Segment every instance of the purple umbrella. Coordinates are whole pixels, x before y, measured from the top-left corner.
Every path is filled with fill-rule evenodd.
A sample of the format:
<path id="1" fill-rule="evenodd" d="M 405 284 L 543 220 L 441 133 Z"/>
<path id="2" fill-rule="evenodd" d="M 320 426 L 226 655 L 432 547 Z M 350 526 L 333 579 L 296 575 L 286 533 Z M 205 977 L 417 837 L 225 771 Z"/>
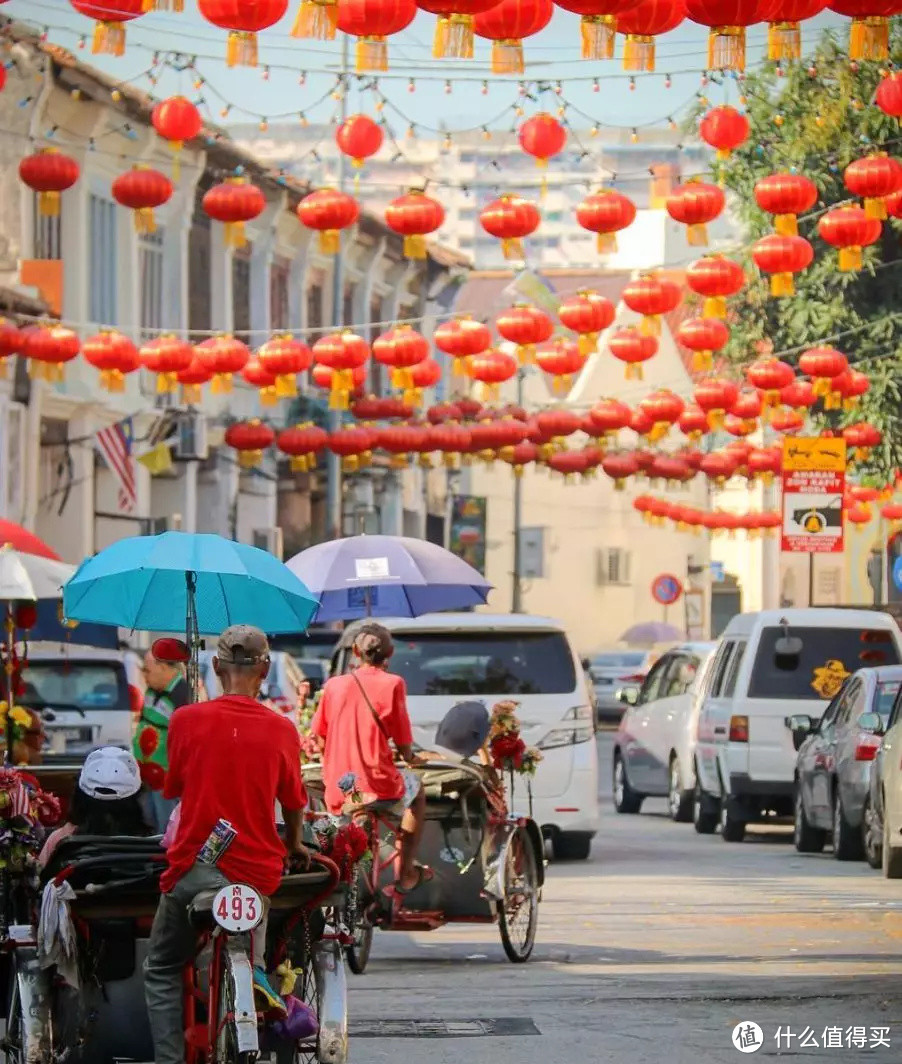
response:
<path id="1" fill-rule="evenodd" d="M 620 636 L 620 641 L 632 644 L 651 644 L 677 641 L 685 639 L 685 633 L 669 623 L 652 621 L 639 623 L 631 626 Z"/>
<path id="2" fill-rule="evenodd" d="M 286 565 L 320 601 L 314 621 L 352 620 L 364 617 L 412 617 L 436 611 L 462 609 L 485 603 L 491 586 L 479 572 L 454 554 L 430 542 L 413 538 L 374 535 L 344 538 L 311 547 L 289 560 Z"/>

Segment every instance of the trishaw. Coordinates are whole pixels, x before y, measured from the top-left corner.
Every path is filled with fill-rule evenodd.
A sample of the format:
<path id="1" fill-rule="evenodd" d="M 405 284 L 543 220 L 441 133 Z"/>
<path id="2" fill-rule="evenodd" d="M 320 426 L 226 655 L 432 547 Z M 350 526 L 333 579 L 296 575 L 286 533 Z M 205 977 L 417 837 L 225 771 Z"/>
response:
<path id="1" fill-rule="evenodd" d="M 430 760 L 417 766 L 427 796 L 427 818 L 418 859 L 433 869 L 434 877 L 402 897 L 400 906 L 386 906 L 379 890 L 396 879 L 393 835 L 397 826 L 378 802 L 350 815 L 367 830 L 370 842 L 369 856 L 362 860 L 348 896 L 344 923 L 352 940 L 347 947 L 347 960 L 352 973 L 362 974 L 368 962 L 375 928 L 397 931 L 429 931 L 449 923 L 497 923 L 505 953 L 514 964 L 528 960 L 534 946 L 541 889 L 544 882 L 544 847 L 540 829 L 530 817 L 509 812 L 501 773 L 469 760 Z M 314 762 L 303 767 L 310 802 L 324 809 L 321 766 Z"/>
<path id="2" fill-rule="evenodd" d="M 144 995 L 142 968 L 158 897 L 163 855 L 158 838 L 72 836 L 59 844 L 40 880 L 66 893 L 76 945 L 78 989 L 53 969 L 40 969 L 36 924 L 42 898 L 34 896 L 32 921 L 10 926 L 7 941 L 9 971 L 4 1048 L 7 1060 L 40 1064 L 64 1059 L 85 1064 L 110 1064 L 115 1060 L 152 1061 L 154 1056 Z M 255 1007 L 245 927 L 227 929 L 216 914 L 217 892 L 200 893 L 187 910 L 198 935 L 197 955 L 184 971 L 184 1019 L 187 1064 L 230 1064 L 268 1057 L 278 1064 L 344 1064 L 347 1059 L 346 985 L 338 921 L 347 903 L 336 865 L 318 855 L 306 873 L 286 875 L 271 901 L 267 934 L 267 968 L 289 973 L 295 980 L 293 995 L 312 1009 L 306 1034 L 296 1040 L 275 1037 L 271 1025 L 262 1025 Z"/>

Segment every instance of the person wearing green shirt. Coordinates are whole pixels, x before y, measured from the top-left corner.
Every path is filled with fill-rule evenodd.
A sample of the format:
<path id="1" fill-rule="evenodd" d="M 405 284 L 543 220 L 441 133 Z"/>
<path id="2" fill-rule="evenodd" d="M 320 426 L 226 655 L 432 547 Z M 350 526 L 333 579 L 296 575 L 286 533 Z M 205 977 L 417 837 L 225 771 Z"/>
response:
<path id="1" fill-rule="evenodd" d="M 185 664 L 189 658 L 188 648 L 181 640 L 165 638 L 156 641 L 145 655 L 143 669 L 146 685 L 145 697 L 134 738 L 134 755 L 139 764 L 142 780 L 146 788 L 146 816 L 158 834 L 164 833 L 176 801 L 163 799 L 163 785 L 168 768 L 167 745 L 167 734 L 172 715 L 176 710 L 192 701 L 190 689 L 185 678 Z"/>

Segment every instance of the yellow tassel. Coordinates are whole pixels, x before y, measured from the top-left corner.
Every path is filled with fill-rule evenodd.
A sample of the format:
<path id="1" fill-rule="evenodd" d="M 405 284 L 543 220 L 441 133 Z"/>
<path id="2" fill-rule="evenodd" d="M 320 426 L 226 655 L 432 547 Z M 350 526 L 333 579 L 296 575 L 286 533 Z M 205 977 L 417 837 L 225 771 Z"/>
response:
<path id="1" fill-rule="evenodd" d="M 690 246 L 708 246 L 707 228 L 705 224 L 691 224 L 686 227 L 687 231 L 687 241 Z"/>
<path id="2" fill-rule="evenodd" d="M 0 358 L 0 380 L 4 380 L 8 378 L 8 362 L 6 357 L 2 357 L 4 358 Z"/>
<path id="3" fill-rule="evenodd" d="M 226 247 L 241 248 L 247 244 L 247 240 L 244 222 L 240 221 L 238 222 L 230 222 L 224 223 L 224 243 Z"/>
<path id="4" fill-rule="evenodd" d="M 775 216 L 775 229 L 776 233 L 786 236 L 798 236 L 798 231 L 797 216 L 794 214 L 779 214 Z"/>
<path id="5" fill-rule="evenodd" d="M 720 431 L 723 427 L 725 415 L 725 411 L 721 410 L 712 410 L 707 412 L 707 419 L 710 429 L 714 431 Z"/>
<path id="6" fill-rule="evenodd" d="M 422 260 L 427 257 L 427 245 L 425 236 L 417 234 L 404 236 L 403 251 L 404 255 L 409 259 Z"/>
<path id="7" fill-rule="evenodd" d="M 355 65 L 357 73 L 368 72 L 384 72 L 388 70 L 388 48 L 386 38 L 382 36 L 368 36 L 358 38 L 356 48 L 356 60 Z"/>
<path id="8" fill-rule="evenodd" d="M 526 344 L 517 346 L 517 354 L 519 362 L 521 366 L 531 365 L 535 364 L 535 345 L 531 344 Z"/>
<path id="9" fill-rule="evenodd" d="M 522 241 L 518 238 L 506 238 L 502 240 L 502 253 L 505 259 L 509 260 L 514 259 L 525 259 L 525 253 Z"/>
<path id="10" fill-rule="evenodd" d="M 134 211 L 134 223 L 135 231 L 140 234 L 151 234 L 156 232 L 156 222 L 153 208 L 139 208 Z"/>
<path id="11" fill-rule="evenodd" d="M 616 18 L 612 15 L 584 15 L 581 19 L 581 30 L 582 58 L 593 60 L 609 60 L 614 58 L 614 52 L 616 33 Z"/>
<path id="12" fill-rule="evenodd" d="M 506 39 L 493 42 L 491 54 L 491 68 L 493 73 L 500 74 L 523 74 L 525 70 L 522 40 L 518 39 Z"/>
<path id="13" fill-rule="evenodd" d="M 795 289 L 793 273 L 776 273 L 771 276 L 771 295 L 774 297 L 783 297 L 795 295 Z"/>
<path id="14" fill-rule="evenodd" d="M 157 11 L 172 11 L 175 13 L 182 13 L 184 10 L 184 0 L 144 0 L 143 5 L 144 12 Z"/>
<path id="15" fill-rule="evenodd" d="M 296 375 L 292 374 L 281 374 L 276 377 L 275 384 L 276 393 L 280 398 L 287 397 L 292 397 L 298 395 Z"/>
<path id="16" fill-rule="evenodd" d="M 38 201 L 39 215 L 46 217 L 54 217 L 58 216 L 60 212 L 61 194 L 56 191 L 39 192 Z"/>
<path id="17" fill-rule="evenodd" d="M 262 451 L 258 450 L 240 450 L 238 456 L 239 465 L 243 468 L 248 469 L 256 466 L 262 457 Z"/>
<path id="18" fill-rule="evenodd" d="M 843 247 L 839 250 L 838 263 L 839 270 L 842 272 L 854 272 L 862 269 L 862 248 L 858 246 Z"/>
<path id="19" fill-rule="evenodd" d="M 864 208 L 866 216 L 873 219 L 884 220 L 887 218 L 887 210 L 885 200 L 881 198 L 865 198 L 864 203 Z"/>
<path id="20" fill-rule="evenodd" d="M 768 35 L 768 60 L 777 62 L 785 60 L 795 61 L 801 57 L 801 35 L 799 22 L 782 21 L 770 23 Z"/>
<path id="21" fill-rule="evenodd" d="M 598 233 L 596 245 L 598 253 L 603 255 L 616 253 L 618 249 L 616 233 L 610 232 Z"/>
<path id="22" fill-rule="evenodd" d="M 92 46 L 92 54 L 108 54 L 116 56 L 123 56 L 125 49 L 125 27 L 122 22 L 108 21 L 100 21 L 95 24 Z"/>
<path id="23" fill-rule="evenodd" d="M 884 61 L 889 58 L 889 19 L 884 16 L 870 16 L 853 19 L 850 34 L 849 57 L 854 60 L 865 60 Z"/>
<path id="24" fill-rule="evenodd" d="M 336 0 L 303 0 L 291 30 L 291 37 L 323 40 L 333 40 L 336 34 L 337 24 L 337 5 Z"/>
<path id="25" fill-rule="evenodd" d="M 433 53 L 435 58 L 449 58 L 472 59 L 474 54 L 474 17 L 469 14 L 454 13 L 447 17 L 441 18 L 437 24 L 435 33 Z"/>
<path id="26" fill-rule="evenodd" d="M 258 43 L 256 33 L 244 31 L 231 31 L 228 36 L 227 43 L 227 67 L 243 66 L 254 67 L 258 66 Z"/>
<path id="27" fill-rule="evenodd" d="M 640 334 L 650 336 L 661 336 L 661 319 L 659 315 L 644 315 L 641 319 L 639 325 Z"/>
<path id="28" fill-rule="evenodd" d="M 628 34 L 625 40 L 623 58 L 623 69 L 629 71 L 640 71 L 655 72 L 655 37 L 646 35 Z"/>
<path id="29" fill-rule="evenodd" d="M 293 456 L 290 461 L 290 469 L 294 472 L 307 472 L 312 467 L 311 456 L 305 455 L 299 455 L 297 456 Z"/>
<path id="30" fill-rule="evenodd" d="M 727 307 L 726 298 L 722 296 L 715 296 L 705 298 L 703 305 L 703 316 L 725 319 L 727 314 Z"/>
<path id="31" fill-rule="evenodd" d="M 232 391 L 232 373 L 218 373 L 213 376 L 211 384 L 211 392 L 214 394 L 226 394 Z"/>
<path id="32" fill-rule="evenodd" d="M 745 42 L 745 28 L 740 26 L 721 26 L 710 29 L 708 41 L 708 70 L 732 70 L 741 72 L 745 70 L 746 55 Z"/>
<path id="33" fill-rule="evenodd" d="M 202 387 L 198 384 L 182 385 L 182 400 L 185 405 L 198 405 L 202 400 Z"/>
<path id="34" fill-rule="evenodd" d="M 271 407 L 277 404 L 278 400 L 278 397 L 274 386 L 267 386 L 259 390 L 261 405 L 267 407 Z"/>
<path id="35" fill-rule="evenodd" d="M 324 255 L 337 255 L 340 249 L 340 230 L 331 229 L 319 231 L 319 246 L 320 252 Z"/>
<path id="36" fill-rule="evenodd" d="M 594 353 L 597 347 L 598 333 L 583 333 L 578 335 L 578 349 L 580 354 L 587 355 Z"/>
<path id="37" fill-rule="evenodd" d="M 158 394 L 168 394 L 174 392 L 178 385 L 177 375 L 173 372 L 157 373 L 156 384 L 156 390 Z"/>
<path id="38" fill-rule="evenodd" d="M 713 353 L 710 351 L 696 351 L 693 355 L 691 366 L 693 372 L 700 373 L 710 371 L 713 367 Z"/>
<path id="39" fill-rule="evenodd" d="M 644 380 L 644 375 L 641 365 L 637 363 L 628 363 L 626 367 L 625 378 L 627 380 Z"/>
<path id="40" fill-rule="evenodd" d="M 462 377 L 466 376 L 466 358 L 454 357 L 452 364 L 452 374 L 455 376 Z"/>

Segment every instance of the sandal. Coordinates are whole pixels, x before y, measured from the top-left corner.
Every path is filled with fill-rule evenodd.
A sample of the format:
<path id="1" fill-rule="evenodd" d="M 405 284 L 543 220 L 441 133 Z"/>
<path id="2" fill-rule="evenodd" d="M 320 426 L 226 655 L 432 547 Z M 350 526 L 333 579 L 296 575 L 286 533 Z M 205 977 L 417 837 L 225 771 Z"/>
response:
<path id="1" fill-rule="evenodd" d="M 394 895 L 403 896 L 410 894 L 426 883 L 432 881 L 434 877 L 434 872 L 432 868 L 426 865 L 416 863 L 417 879 L 415 883 L 409 887 L 405 888 L 401 887 L 399 882 L 395 881 L 389 888 Z"/>

